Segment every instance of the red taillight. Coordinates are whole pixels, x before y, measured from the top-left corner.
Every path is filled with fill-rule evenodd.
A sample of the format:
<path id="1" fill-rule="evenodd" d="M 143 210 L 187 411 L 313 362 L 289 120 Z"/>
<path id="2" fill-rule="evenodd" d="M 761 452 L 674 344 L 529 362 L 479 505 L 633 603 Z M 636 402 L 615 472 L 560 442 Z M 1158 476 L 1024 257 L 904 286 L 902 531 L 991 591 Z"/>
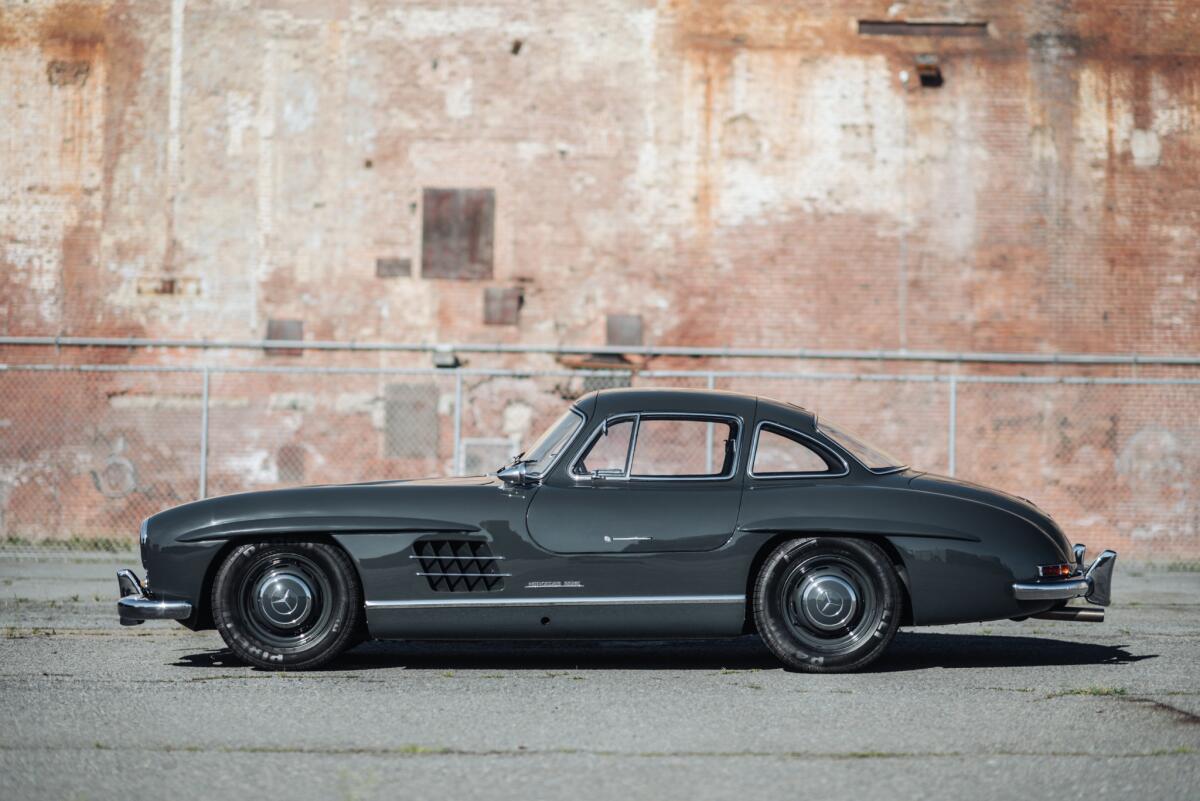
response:
<path id="1" fill-rule="evenodd" d="M 1069 577 L 1073 572 L 1073 566 L 1069 564 L 1064 563 L 1060 564 L 1048 565 L 1038 567 L 1038 576 L 1045 578 L 1062 578 Z"/>

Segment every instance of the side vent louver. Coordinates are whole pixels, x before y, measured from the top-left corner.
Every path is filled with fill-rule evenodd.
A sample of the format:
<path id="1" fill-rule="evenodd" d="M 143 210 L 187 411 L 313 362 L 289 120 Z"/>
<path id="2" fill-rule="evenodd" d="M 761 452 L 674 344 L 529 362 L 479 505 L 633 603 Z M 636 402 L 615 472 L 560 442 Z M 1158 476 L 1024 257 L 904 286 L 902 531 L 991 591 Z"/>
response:
<path id="1" fill-rule="evenodd" d="M 420 568 L 418 575 L 426 577 L 430 588 L 436 592 L 485 592 L 503 590 L 503 577 L 510 575 L 501 571 L 498 564 L 505 557 L 493 555 L 488 542 L 477 540 L 431 540 L 418 540 L 413 545 L 413 554 L 410 558 L 419 560 Z"/>

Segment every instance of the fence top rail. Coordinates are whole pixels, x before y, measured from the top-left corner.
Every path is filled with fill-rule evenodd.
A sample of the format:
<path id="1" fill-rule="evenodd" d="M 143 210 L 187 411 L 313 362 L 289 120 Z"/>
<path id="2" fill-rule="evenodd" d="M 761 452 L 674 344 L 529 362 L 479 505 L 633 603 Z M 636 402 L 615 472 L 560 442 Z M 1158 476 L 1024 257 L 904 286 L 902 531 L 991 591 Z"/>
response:
<path id="1" fill-rule="evenodd" d="M 651 357 L 753 358 L 757 359 L 990 363 L 1108 365 L 1173 365 L 1200 366 L 1200 355 L 1140 354 L 1097 354 L 890 350 L 729 348 L 672 346 L 589 346 L 482 343 L 408 343 L 289 340 L 239 340 L 57 336 L 0 336 L 0 346 L 73 347 L 104 347 L 127 348 L 150 347 L 223 350 L 236 349 L 287 349 L 294 350 L 506 354 L 585 355 L 634 355 Z"/>
<path id="2" fill-rule="evenodd" d="M 533 370 L 490 368 L 399 368 L 377 367 L 153 365 L 136 365 L 10 364 L 0 363 L 0 373 L 36 372 L 117 373 L 233 374 L 320 375 L 441 376 L 532 378 L 606 377 L 620 379 L 695 379 L 699 380 L 746 379 L 809 381 L 813 380 L 873 382 L 971 384 L 1108 385 L 1163 385 L 1200 386 L 1200 378 L 1182 378 L 1079 376 L 1011 376 L 912 374 L 900 373 L 881 374 L 845 372 L 781 371 L 659 370 L 606 370 L 584 369 Z"/>

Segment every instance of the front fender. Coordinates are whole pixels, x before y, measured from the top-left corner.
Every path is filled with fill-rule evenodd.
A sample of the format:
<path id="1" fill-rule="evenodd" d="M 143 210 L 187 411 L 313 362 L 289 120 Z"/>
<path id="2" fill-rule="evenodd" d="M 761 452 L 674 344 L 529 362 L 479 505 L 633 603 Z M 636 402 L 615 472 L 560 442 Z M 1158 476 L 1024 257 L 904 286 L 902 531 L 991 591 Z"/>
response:
<path id="1" fill-rule="evenodd" d="M 521 520 L 527 499 L 522 492 L 510 490 L 491 478 L 323 486 L 244 493 L 207 499 L 175 507 L 148 518 L 141 559 L 148 574 L 150 591 L 158 598 L 190 601 L 197 613 L 184 624 L 194 628 L 209 626 L 207 591 L 223 553 L 237 541 L 305 536 L 331 536 L 359 561 L 347 538 L 438 532 L 478 532 L 482 521 L 492 518 Z"/>

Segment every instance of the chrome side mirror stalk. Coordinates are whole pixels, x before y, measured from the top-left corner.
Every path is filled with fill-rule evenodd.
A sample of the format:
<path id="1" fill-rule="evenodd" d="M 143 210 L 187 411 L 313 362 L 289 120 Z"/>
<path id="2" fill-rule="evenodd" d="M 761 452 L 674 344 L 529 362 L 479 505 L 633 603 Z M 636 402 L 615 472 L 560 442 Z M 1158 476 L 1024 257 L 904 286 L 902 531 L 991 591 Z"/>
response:
<path id="1" fill-rule="evenodd" d="M 496 473 L 497 477 L 507 484 L 515 486 L 524 486 L 532 483 L 528 476 L 526 463 L 519 461 L 503 468 Z"/>

